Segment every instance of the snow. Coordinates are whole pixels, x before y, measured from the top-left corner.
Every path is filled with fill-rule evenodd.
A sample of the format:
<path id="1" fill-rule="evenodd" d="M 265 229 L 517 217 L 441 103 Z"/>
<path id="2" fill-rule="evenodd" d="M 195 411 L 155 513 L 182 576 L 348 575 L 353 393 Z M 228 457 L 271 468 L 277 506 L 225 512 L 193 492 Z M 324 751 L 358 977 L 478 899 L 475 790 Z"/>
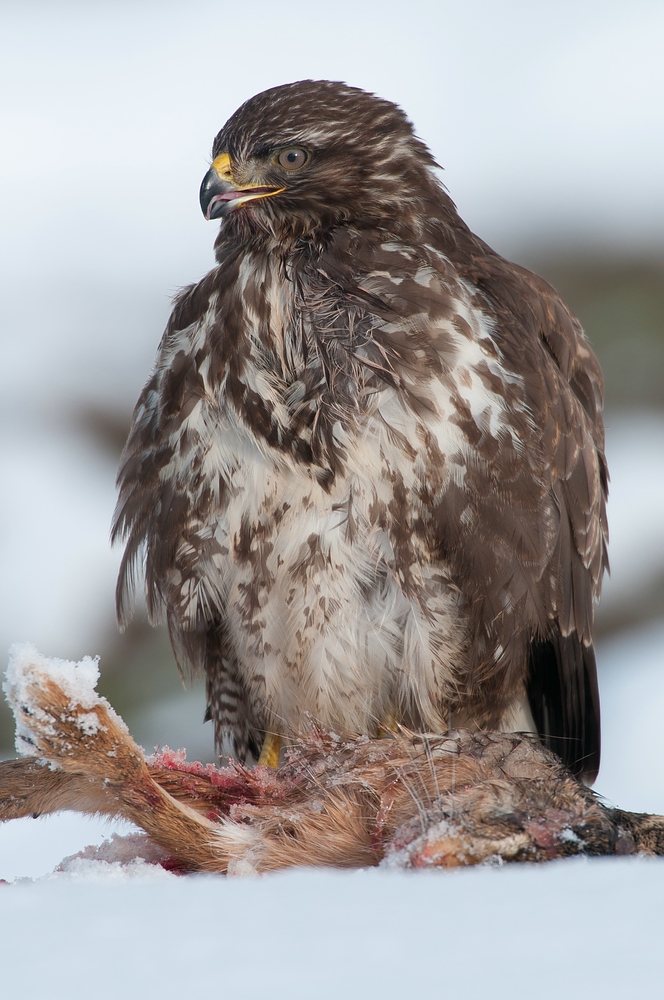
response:
<path id="1" fill-rule="evenodd" d="M 52 880 L 65 875 L 76 880 L 100 880 L 130 878 L 138 877 L 148 879 L 175 877 L 168 869 L 168 858 L 165 852 L 144 833 L 137 831 L 124 834 L 114 833 L 100 845 L 91 845 L 74 855 L 64 858 L 50 875 L 44 876 L 44 880 Z"/>
<path id="2" fill-rule="evenodd" d="M 611 478 L 608 509 L 610 540 L 609 549 L 611 573 L 604 581 L 601 607 L 603 615 L 608 616 L 620 609 L 621 603 L 649 590 L 652 585 L 662 578 L 664 571 L 664 413 L 637 409 L 631 412 L 608 412 L 605 416 L 607 440 L 607 457 Z"/>
<path id="3" fill-rule="evenodd" d="M 35 819 L 28 817 L 0 824 L 0 880 L 10 881 L 21 878 L 35 879 L 46 876 L 53 872 L 63 859 L 85 849 L 87 845 L 98 845 L 114 835 L 130 835 L 137 831 L 130 823 L 82 815 L 71 812 L 64 812 Z"/>
<path id="4" fill-rule="evenodd" d="M 600 669 L 600 688 L 603 728 L 602 767 L 595 788 L 611 802 L 625 809 L 664 814 L 664 754 L 662 750 L 662 721 L 664 714 L 664 618 L 638 629 L 634 629 L 600 645 L 597 652 Z"/>
<path id="5" fill-rule="evenodd" d="M 96 856 L 90 858 L 77 856 L 65 859 L 52 874 L 44 877 L 43 881 L 50 881 L 64 876 L 68 882 L 75 881 L 123 881 L 137 879 L 145 881 L 153 881 L 176 877 L 161 866 L 141 858 L 132 858 L 125 861 L 115 860 L 108 861 Z"/>
<path id="6" fill-rule="evenodd" d="M 99 678 L 99 659 L 87 656 L 77 663 L 54 657 L 41 655 L 31 643 L 15 643 L 10 650 L 8 665 L 3 689 L 11 705 L 26 704 L 31 705 L 31 687 L 44 676 L 50 677 L 70 700 L 85 709 L 91 709 L 100 701 L 96 689 Z"/>
<path id="7" fill-rule="evenodd" d="M 72 434 L 63 417 L 66 404 L 42 418 L 12 405 L 9 386 L 0 385 L 0 449 L 3 465 L 3 488 L 0 492 L 0 542 L 4 571 L 0 576 L 0 605 L 4 610 L 0 626 L 0 647 L 4 653 L 12 642 L 30 639 L 41 649 L 71 655 L 98 651 L 96 645 L 107 630 L 113 607 L 113 592 L 120 562 L 120 550 L 109 547 L 108 536 L 115 500 L 116 459 L 110 460 L 80 434 Z M 34 403 L 42 401 L 41 381 L 46 382 L 45 371 L 52 367 L 46 358 L 43 372 L 38 372 Z M 19 384 L 28 377 L 14 365 L 12 375 Z M 39 340 L 25 351 L 31 358 L 42 349 Z M 21 343 L 31 338 L 21 335 Z M 70 366 L 77 367 L 70 355 Z"/>
<path id="8" fill-rule="evenodd" d="M 142 879 L 139 865 L 132 879 L 116 880 L 111 867 L 84 881 L 74 871 L 44 882 L 0 887 L 0 938 L 3 944 L 3 991 L 6 996 L 47 996 L 52 1000 L 114 1000 L 118 997 L 174 998 L 211 996 L 282 999 L 449 997 L 505 999 L 530 995 L 546 1000 L 658 996 L 661 985 L 661 900 L 664 894 L 664 863 L 644 858 L 560 861 L 549 865 L 412 874 L 368 870 L 352 873 L 300 871 L 260 878 L 173 877 Z"/>
<path id="9" fill-rule="evenodd" d="M 99 677 L 99 659 L 88 656 L 76 663 L 64 659 L 42 656 L 31 643 L 18 643 L 11 646 L 5 682 L 2 687 L 16 718 L 16 749 L 19 754 L 34 755 L 34 739 L 29 720 L 35 718 L 48 722 L 47 714 L 33 700 L 33 690 L 39 689 L 44 677 L 50 677 L 69 700 L 75 723 L 85 735 L 92 735 L 98 731 L 101 724 L 95 712 L 80 709 L 92 709 L 101 703 L 113 719 L 126 730 L 123 722 L 114 711 L 106 699 L 100 697 L 95 690 Z"/>

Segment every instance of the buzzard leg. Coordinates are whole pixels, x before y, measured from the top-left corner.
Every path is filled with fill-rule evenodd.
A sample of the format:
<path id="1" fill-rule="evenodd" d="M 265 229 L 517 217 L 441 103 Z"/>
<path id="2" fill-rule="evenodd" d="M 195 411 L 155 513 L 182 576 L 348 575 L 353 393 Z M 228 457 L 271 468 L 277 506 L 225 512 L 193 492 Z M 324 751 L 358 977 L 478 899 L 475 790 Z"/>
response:
<path id="1" fill-rule="evenodd" d="M 386 713 L 378 727 L 377 734 L 376 734 L 379 738 L 391 735 L 397 733 L 400 727 L 400 723 L 394 710 L 391 710 Z"/>
<path id="2" fill-rule="evenodd" d="M 270 767 L 275 769 L 279 767 L 279 762 L 282 740 L 281 736 L 273 733 L 267 733 L 264 740 L 260 756 L 258 760 L 258 765 Z"/>

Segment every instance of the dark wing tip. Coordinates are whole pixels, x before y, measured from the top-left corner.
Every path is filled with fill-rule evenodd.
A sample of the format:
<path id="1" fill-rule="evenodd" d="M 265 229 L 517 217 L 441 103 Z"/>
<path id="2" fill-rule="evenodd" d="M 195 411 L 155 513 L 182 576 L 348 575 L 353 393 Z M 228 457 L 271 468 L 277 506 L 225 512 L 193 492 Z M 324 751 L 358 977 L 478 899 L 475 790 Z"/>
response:
<path id="1" fill-rule="evenodd" d="M 527 693 L 537 730 L 544 743 L 559 756 L 572 773 L 588 784 L 593 784 L 599 770 L 601 742 L 599 696 L 594 649 L 584 645 L 576 633 L 566 636 L 556 633 L 546 639 L 534 640 L 531 646 Z"/>

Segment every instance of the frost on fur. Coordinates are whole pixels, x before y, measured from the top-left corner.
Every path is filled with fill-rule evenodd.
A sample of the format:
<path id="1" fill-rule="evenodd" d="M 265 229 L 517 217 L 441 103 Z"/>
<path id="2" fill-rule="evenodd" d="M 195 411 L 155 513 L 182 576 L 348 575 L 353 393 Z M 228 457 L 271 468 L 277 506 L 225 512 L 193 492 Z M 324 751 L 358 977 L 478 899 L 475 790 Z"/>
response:
<path id="1" fill-rule="evenodd" d="M 101 724 L 95 709 L 101 706 L 126 733 L 126 725 L 111 707 L 107 700 L 96 693 L 96 685 L 99 679 L 99 658 L 86 656 L 79 662 L 44 656 L 30 643 L 12 645 L 3 690 L 16 720 L 15 746 L 18 753 L 25 756 L 39 756 L 37 732 L 41 737 L 56 735 L 56 723 L 51 714 L 42 704 L 44 687 L 50 684 L 55 686 L 67 700 L 69 719 L 87 736 L 95 735 Z"/>
<path id="2" fill-rule="evenodd" d="M 313 725 L 307 735 L 293 738 L 279 769 L 233 763 L 224 768 L 187 762 L 183 753 L 165 750 L 147 760 L 107 701 L 96 694 L 97 662 L 87 657 L 78 664 L 41 657 L 31 646 L 14 649 L 5 688 L 17 720 L 20 759 L 0 762 L 0 821 L 66 809 L 123 817 L 140 826 L 159 850 L 156 863 L 174 872 L 204 871 L 249 874 L 295 866 L 437 868 L 516 861 L 531 862 L 581 854 L 600 855 L 641 853 L 664 854 L 664 818 L 609 809 L 547 749 L 526 734 L 453 731 L 443 736 L 399 729 L 380 738 L 341 738 Z M 138 857 L 134 843 L 127 854 Z"/>

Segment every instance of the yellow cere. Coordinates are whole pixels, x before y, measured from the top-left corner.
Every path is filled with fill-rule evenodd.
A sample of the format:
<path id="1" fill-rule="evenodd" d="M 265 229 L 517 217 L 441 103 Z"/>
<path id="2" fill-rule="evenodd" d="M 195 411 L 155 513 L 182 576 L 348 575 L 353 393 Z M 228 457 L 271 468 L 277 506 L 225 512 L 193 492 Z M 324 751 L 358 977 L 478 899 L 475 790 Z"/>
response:
<path id="1" fill-rule="evenodd" d="M 216 172 L 222 181 L 237 186 L 237 182 L 234 180 L 231 159 L 228 153 L 220 153 L 213 161 L 211 166 Z M 250 192 L 252 188 L 257 188 L 261 190 L 255 194 L 247 193 L 242 196 L 234 200 L 234 205 L 238 206 L 248 201 L 262 198 L 266 198 L 284 191 L 284 187 L 278 188 L 266 189 L 264 185 L 258 184 L 243 184 L 241 190 L 244 192 Z"/>
<path id="2" fill-rule="evenodd" d="M 212 167 L 223 180 L 233 182 L 233 177 L 230 157 L 228 153 L 221 153 L 212 161 Z"/>

